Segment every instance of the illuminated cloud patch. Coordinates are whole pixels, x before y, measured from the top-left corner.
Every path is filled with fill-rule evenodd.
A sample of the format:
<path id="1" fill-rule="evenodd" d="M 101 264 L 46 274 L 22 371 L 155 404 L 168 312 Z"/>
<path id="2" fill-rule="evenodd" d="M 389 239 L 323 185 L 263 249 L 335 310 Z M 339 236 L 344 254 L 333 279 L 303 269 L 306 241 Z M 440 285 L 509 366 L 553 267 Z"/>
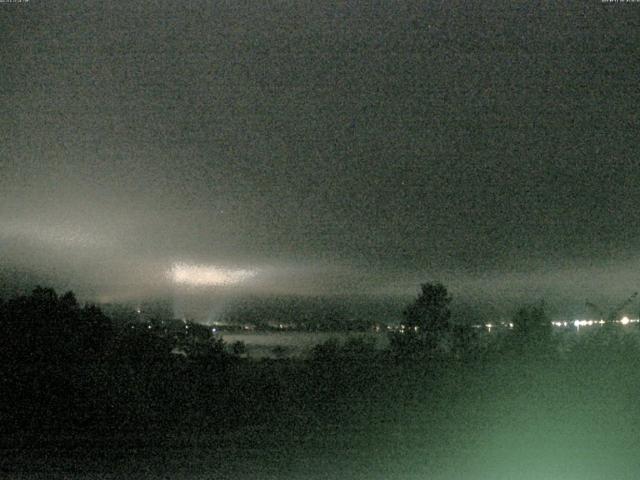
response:
<path id="1" fill-rule="evenodd" d="M 253 277 L 257 274 L 257 270 L 237 269 L 237 270 L 208 265 L 192 265 L 181 263 L 175 263 L 172 267 L 169 273 L 173 282 L 177 284 L 191 286 L 225 286 L 239 284 Z"/>

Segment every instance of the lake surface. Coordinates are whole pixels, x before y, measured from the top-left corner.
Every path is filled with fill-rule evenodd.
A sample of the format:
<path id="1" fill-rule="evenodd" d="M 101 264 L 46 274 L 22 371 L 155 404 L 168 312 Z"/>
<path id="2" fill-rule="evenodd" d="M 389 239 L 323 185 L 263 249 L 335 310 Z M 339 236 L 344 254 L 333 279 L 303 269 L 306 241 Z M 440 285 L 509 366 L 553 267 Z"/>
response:
<path id="1" fill-rule="evenodd" d="M 220 336 L 229 346 L 237 341 L 244 342 L 247 348 L 247 356 L 254 358 L 275 358 L 279 356 L 297 357 L 306 356 L 315 345 L 323 343 L 330 339 L 337 339 L 341 344 L 350 338 L 365 338 L 374 340 L 377 349 L 385 349 L 389 344 L 387 332 L 374 333 L 370 332 L 246 332 L 232 332 L 228 333 L 222 332 Z M 279 353 L 273 350 L 279 347 L 281 349 Z"/>

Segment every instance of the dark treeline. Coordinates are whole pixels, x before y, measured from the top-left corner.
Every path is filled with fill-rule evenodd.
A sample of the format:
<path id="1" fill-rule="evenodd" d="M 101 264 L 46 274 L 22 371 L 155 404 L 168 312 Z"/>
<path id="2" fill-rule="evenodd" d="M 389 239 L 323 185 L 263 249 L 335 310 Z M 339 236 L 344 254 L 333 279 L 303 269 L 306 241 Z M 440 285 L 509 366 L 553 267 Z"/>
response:
<path id="1" fill-rule="evenodd" d="M 477 328 L 450 324 L 450 295 L 442 284 L 425 284 L 416 300 L 404 310 L 404 331 L 392 332 L 389 350 L 379 350 L 367 338 L 355 338 L 343 343 L 333 340 L 317 345 L 306 359 L 253 360 L 242 357 L 242 347 L 228 348 L 205 327 L 193 324 L 119 322 L 104 315 L 96 306 L 79 304 L 71 291 L 60 296 L 50 288 L 37 288 L 29 295 L 19 296 L 0 302 L 0 381 L 2 436 L 28 445 L 58 439 L 78 438 L 134 440 L 144 433 L 161 442 L 228 432 L 249 425 L 270 425 L 275 429 L 309 428 L 328 419 L 347 423 L 375 415 L 391 415 L 394 408 L 428 387 L 432 389 L 462 375 L 469 382 L 502 365 L 520 365 L 559 369 L 592 368 L 605 358 L 632 367 L 640 353 L 634 336 L 615 329 L 600 328 L 582 337 L 552 331 L 543 303 L 521 308 L 513 316 L 513 329 L 490 335 Z"/>

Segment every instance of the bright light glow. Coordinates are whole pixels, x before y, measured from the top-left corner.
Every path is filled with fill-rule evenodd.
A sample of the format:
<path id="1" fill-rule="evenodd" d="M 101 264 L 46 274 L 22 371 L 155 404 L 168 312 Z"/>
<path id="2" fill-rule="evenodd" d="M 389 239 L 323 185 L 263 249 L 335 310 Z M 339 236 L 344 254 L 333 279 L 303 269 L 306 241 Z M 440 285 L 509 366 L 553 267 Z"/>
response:
<path id="1" fill-rule="evenodd" d="M 190 265 L 179 263 L 175 263 L 169 273 L 174 283 L 195 286 L 221 286 L 237 284 L 255 276 L 258 273 L 254 270 L 246 270 L 242 269 L 236 270 L 221 268 L 216 266 L 194 265 Z"/>
<path id="2" fill-rule="evenodd" d="M 622 325 L 625 325 L 629 324 L 630 321 L 628 317 L 626 316 L 624 316 L 621 320 Z"/>

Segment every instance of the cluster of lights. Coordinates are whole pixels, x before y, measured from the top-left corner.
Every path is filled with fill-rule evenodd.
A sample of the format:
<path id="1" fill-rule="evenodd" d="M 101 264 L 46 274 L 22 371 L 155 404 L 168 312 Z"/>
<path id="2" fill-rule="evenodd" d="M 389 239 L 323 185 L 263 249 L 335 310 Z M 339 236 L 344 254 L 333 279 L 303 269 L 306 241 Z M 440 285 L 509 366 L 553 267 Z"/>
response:
<path id="1" fill-rule="evenodd" d="M 590 326 L 597 325 L 595 324 L 601 325 L 605 323 L 605 321 L 601 319 L 601 320 L 597 321 L 593 320 L 575 320 L 572 322 L 575 327 L 578 328 L 582 326 Z M 563 322 L 562 326 L 566 326 L 567 322 Z M 557 326 L 560 326 L 556 324 L 561 322 L 555 322 L 554 324 Z"/>
<path id="2" fill-rule="evenodd" d="M 606 324 L 605 320 L 589 320 L 579 319 L 581 320 L 567 321 L 554 321 L 550 323 L 555 327 L 566 327 L 573 326 L 577 328 L 586 326 L 601 325 Z M 475 328 L 486 328 L 490 333 L 493 328 L 499 325 L 504 328 L 507 327 L 512 329 L 515 325 L 512 323 L 505 323 L 503 322 L 499 324 L 487 323 L 486 324 L 474 325 Z M 613 321 L 612 323 L 617 323 L 623 325 L 627 325 L 635 323 L 640 323 L 640 319 L 630 319 L 626 316 L 621 319 Z"/>
<path id="3" fill-rule="evenodd" d="M 551 324 L 555 327 L 566 327 L 573 326 L 578 329 L 585 326 L 602 325 L 606 323 L 605 320 L 584 320 L 567 321 L 552 321 Z M 473 328 L 479 329 L 483 328 L 487 329 L 490 334 L 491 330 L 499 326 L 503 328 L 513 329 L 515 325 L 511 322 L 506 323 L 501 321 L 499 324 L 489 323 L 473 325 Z M 387 325 L 387 330 L 393 331 L 396 330 L 403 333 L 409 330 L 419 331 L 417 326 L 412 328 L 402 324 L 398 326 Z M 622 319 L 613 321 L 612 323 L 618 323 L 622 325 L 628 325 L 634 323 L 640 323 L 640 319 L 629 319 L 626 315 Z"/>
<path id="4" fill-rule="evenodd" d="M 626 325 L 630 323 L 638 323 L 640 320 L 638 319 L 629 319 L 629 318 L 625 316 L 620 321 L 621 324 Z"/>
<path id="5" fill-rule="evenodd" d="M 412 331 L 416 332 L 420 331 L 418 326 L 413 326 L 413 327 L 402 324 L 398 325 L 387 325 L 386 327 L 388 331 L 397 331 L 401 333 L 404 333 L 408 331 Z M 378 326 L 376 326 L 374 331 L 378 332 L 381 328 Z"/>
<path id="6" fill-rule="evenodd" d="M 499 326 L 503 328 L 513 328 L 514 324 L 510 322 L 501 322 L 496 324 L 492 323 L 489 323 L 472 325 L 473 328 L 480 329 L 485 328 L 490 332 L 492 331 L 490 330 Z"/>
<path id="7" fill-rule="evenodd" d="M 578 319 L 571 322 L 563 321 L 556 321 L 552 322 L 552 325 L 558 327 L 569 327 L 567 326 L 572 325 L 577 328 L 586 326 L 603 325 L 607 323 L 604 319 L 596 320 L 592 320 Z M 618 323 L 622 325 L 628 325 L 632 323 L 639 323 L 640 319 L 629 319 L 626 315 L 622 319 L 618 320 L 611 321 L 610 323 Z"/>

